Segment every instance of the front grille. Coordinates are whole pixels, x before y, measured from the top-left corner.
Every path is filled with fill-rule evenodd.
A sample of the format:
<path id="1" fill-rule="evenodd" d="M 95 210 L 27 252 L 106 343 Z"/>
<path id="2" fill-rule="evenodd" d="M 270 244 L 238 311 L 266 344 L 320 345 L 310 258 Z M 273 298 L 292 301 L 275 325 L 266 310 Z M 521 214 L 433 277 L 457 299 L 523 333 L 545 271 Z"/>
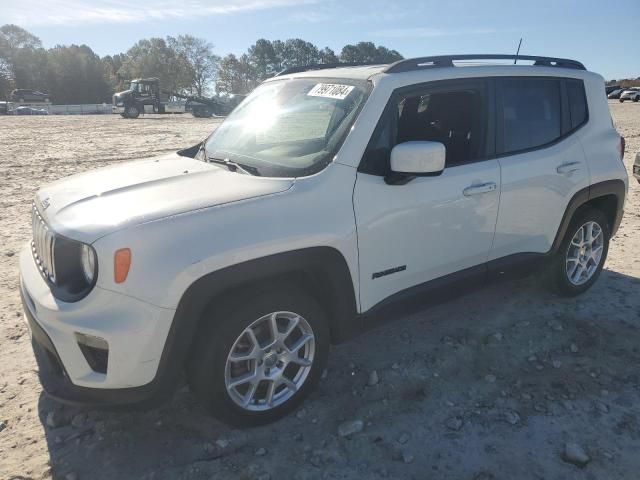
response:
<path id="1" fill-rule="evenodd" d="M 34 204 L 32 208 L 32 220 L 33 238 L 31 244 L 32 251 L 34 259 L 43 276 L 50 282 L 55 284 L 56 278 L 54 256 L 56 238 L 54 233 L 48 227 Z"/>

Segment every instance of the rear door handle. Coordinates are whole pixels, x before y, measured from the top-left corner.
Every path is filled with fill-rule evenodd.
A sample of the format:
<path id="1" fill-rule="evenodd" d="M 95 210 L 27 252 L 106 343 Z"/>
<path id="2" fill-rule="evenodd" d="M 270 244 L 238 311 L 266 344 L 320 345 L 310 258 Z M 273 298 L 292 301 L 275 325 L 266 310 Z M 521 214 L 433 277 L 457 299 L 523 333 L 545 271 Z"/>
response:
<path id="1" fill-rule="evenodd" d="M 581 162 L 576 161 L 574 162 L 570 162 L 562 164 L 557 167 L 557 173 L 562 174 L 568 174 L 577 171 L 581 169 L 580 164 L 581 166 Z"/>
<path id="2" fill-rule="evenodd" d="M 463 192 L 464 196 L 469 196 L 486 193 L 494 191 L 498 188 L 495 182 L 481 183 L 483 184 L 472 185 L 464 189 Z"/>

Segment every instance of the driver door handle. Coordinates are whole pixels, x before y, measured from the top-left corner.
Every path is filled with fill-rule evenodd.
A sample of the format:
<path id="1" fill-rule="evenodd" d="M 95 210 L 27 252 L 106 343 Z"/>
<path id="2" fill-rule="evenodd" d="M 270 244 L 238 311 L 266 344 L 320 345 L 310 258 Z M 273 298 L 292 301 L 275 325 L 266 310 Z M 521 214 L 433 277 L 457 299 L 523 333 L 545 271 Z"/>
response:
<path id="1" fill-rule="evenodd" d="M 557 167 L 557 173 L 562 174 L 567 174 L 580 170 L 581 168 L 580 166 L 581 162 L 575 161 L 573 162 L 563 163 Z"/>
<path id="2" fill-rule="evenodd" d="M 464 196 L 470 196 L 480 194 L 488 193 L 496 190 L 497 186 L 495 182 L 489 182 L 485 183 L 472 185 L 464 189 L 463 192 Z"/>

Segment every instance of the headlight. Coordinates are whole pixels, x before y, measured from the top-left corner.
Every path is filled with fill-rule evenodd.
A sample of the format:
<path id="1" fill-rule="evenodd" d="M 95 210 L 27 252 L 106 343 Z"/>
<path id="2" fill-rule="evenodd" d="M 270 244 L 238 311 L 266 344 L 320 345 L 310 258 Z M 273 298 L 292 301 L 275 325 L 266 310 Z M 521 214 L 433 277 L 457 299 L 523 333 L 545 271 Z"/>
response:
<path id="1" fill-rule="evenodd" d="M 92 284 L 94 280 L 95 276 L 96 268 L 96 256 L 95 252 L 91 246 L 82 243 L 81 252 L 81 258 L 82 272 L 87 283 L 88 284 Z"/>

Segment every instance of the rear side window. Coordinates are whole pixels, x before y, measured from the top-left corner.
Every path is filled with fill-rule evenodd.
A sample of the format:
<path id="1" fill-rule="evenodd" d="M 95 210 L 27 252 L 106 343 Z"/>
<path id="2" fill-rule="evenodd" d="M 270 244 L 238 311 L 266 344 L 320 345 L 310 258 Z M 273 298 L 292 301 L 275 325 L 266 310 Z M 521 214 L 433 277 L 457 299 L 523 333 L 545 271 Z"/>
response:
<path id="1" fill-rule="evenodd" d="M 500 153 L 506 154 L 540 147 L 559 139 L 562 135 L 560 79 L 527 77 L 501 79 L 498 83 L 498 88 L 500 101 L 498 108 L 498 121 L 500 125 L 501 139 L 497 142 Z"/>
<path id="2" fill-rule="evenodd" d="M 566 82 L 567 94 L 569 105 L 571 128 L 572 130 L 578 128 L 587 121 L 587 110 L 586 99 L 583 82 L 581 80 L 571 79 L 567 79 Z"/>

